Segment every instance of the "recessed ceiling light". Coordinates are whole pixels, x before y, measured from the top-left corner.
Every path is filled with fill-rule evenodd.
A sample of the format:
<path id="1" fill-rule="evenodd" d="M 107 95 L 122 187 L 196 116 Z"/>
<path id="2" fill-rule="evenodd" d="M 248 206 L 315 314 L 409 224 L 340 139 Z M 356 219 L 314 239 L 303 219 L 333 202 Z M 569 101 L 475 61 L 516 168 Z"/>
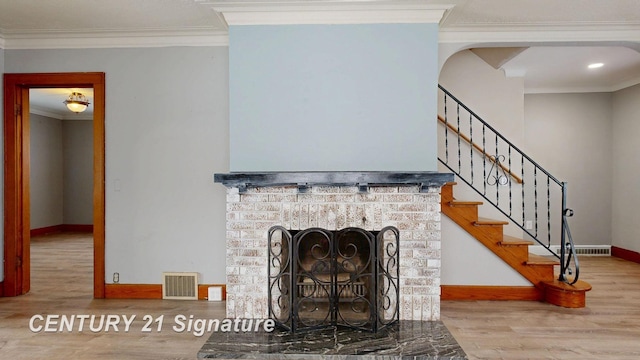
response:
<path id="1" fill-rule="evenodd" d="M 589 69 L 594 69 L 602 67 L 605 64 L 601 63 L 593 63 L 589 65 L 588 66 Z"/>

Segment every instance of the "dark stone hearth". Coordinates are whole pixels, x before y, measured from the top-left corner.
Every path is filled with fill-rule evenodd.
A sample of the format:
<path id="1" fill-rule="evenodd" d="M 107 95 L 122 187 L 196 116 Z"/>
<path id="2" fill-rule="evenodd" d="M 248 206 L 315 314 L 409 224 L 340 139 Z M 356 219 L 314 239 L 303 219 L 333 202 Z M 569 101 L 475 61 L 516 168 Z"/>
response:
<path id="1" fill-rule="evenodd" d="M 369 186 L 387 186 L 416 185 L 420 186 L 422 191 L 426 191 L 430 187 L 440 187 L 446 183 L 454 180 L 453 174 L 449 173 L 427 172 L 388 172 L 384 171 L 378 172 L 373 171 L 367 172 L 338 171 L 336 172 L 251 172 L 214 174 L 214 181 L 229 187 L 237 187 L 242 192 L 251 187 L 284 186 L 298 186 L 301 192 L 305 192 L 310 187 L 314 185 L 349 186 L 358 186 L 363 193 Z"/>
<path id="2" fill-rule="evenodd" d="M 416 360 L 437 359 L 467 359 L 466 354 L 442 322 L 400 321 L 399 323 L 376 333 L 346 329 L 331 328 L 294 334 L 278 330 L 271 333 L 261 332 L 234 333 L 214 332 L 198 353 L 198 359 L 312 359 L 371 360 L 412 359 Z"/>

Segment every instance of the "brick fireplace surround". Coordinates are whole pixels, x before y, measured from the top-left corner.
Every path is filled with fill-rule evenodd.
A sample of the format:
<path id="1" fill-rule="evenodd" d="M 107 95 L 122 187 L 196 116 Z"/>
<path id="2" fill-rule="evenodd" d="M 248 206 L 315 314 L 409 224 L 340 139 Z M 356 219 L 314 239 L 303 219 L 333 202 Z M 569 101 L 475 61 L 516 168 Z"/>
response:
<path id="1" fill-rule="evenodd" d="M 215 181 L 227 187 L 226 273 L 227 277 L 226 317 L 231 318 L 268 318 L 267 233 L 270 227 L 279 225 L 291 230 L 300 230 L 313 227 L 335 230 L 355 226 L 372 232 L 387 226 L 395 226 L 400 232 L 400 320 L 437 321 L 440 317 L 440 186 L 454 179 L 452 174 L 428 172 L 250 172 L 240 173 L 215 174 Z"/>

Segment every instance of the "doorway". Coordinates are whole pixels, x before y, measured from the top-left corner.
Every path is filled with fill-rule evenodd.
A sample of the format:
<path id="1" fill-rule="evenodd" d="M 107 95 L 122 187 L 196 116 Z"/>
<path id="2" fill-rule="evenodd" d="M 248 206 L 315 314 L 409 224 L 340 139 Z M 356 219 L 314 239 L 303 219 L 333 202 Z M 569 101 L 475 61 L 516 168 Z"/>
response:
<path id="1" fill-rule="evenodd" d="M 30 288 L 30 177 L 29 98 L 29 89 L 38 88 L 63 88 L 67 87 L 92 88 L 94 93 L 93 138 L 93 238 L 94 264 L 93 288 L 94 298 L 105 298 L 105 191 L 104 187 L 105 139 L 104 121 L 105 99 L 105 73 L 48 73 L 34 74 L 4 74 L 4 81 L 4 211 L 5 215 L 4 232 L 4 281 L 2 285 L 3 296 L 15 296 L 27 293 Z"/>

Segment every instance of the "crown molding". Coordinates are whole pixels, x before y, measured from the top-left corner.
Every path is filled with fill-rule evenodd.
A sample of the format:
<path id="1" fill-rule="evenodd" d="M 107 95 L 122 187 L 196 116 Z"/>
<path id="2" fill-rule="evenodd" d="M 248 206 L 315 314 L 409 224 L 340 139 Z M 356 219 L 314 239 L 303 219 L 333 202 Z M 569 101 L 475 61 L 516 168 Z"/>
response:
<path id="1" fill-rule="evenodd" d="M 423 1 L 418 0 L 354 1 L 301 1 L 255 2 L 219 1 L 198 1 L 203 4 L 211 6 L 216 12 L 221 13 L 226 25 L 281 25 L 304 24 L 361 24 L 384 23 L 439 23 L 447 11 L 451 9 L 454 5 L 440 4 L 427 4 Z"/>
<path id="2" fill-rule="evenodd" d="M 203 30 L 172 31 L 154 30 L 145 30 L 143 31 L 46 31 L 4 34 L 4 39 L 0 38 L 0 47 L 7 49 L 75 49 L 98 48 L 132 48 L 186 46 L 228 46 L 228 33 L 225 31 Z"/>
<path id="3" fill-rule="evenodd" d="M 640 77 L 636 77 L 636 78 L 628 80 L 618 84 L 614 87 L 612 91 L 617 91 L 621 90 L 640 84 Z"/>
<path id="4" fill-rule="evenodd" d="M 0 49 L 4 49 L 5 47 L 5 41 L 4 37 L 0 32 Z"/>
<path id="5" fill-rule="evenodd" d="M 633 86 L 640 84 L 640 78 L 636 78 L 612 86 L 590 87 L 563 87 L 541 88 L 526 88 L 523 94 L 550 94 L 573 93 L 611 93 L 619 91 L 627 88 Z"/>
<path id="6" fill-rule="evenodd" d="M 515 43 L 548 42 L 601 42 L 605 41 L 624 42 L 640 42 L 640 24 L 616 25 L 594 23 L 590 24 L 571 25 L 563 26 L 559 25 L 511 26 L 497 26 L 441 27 L 439 34 L 439 43 Z"/>

